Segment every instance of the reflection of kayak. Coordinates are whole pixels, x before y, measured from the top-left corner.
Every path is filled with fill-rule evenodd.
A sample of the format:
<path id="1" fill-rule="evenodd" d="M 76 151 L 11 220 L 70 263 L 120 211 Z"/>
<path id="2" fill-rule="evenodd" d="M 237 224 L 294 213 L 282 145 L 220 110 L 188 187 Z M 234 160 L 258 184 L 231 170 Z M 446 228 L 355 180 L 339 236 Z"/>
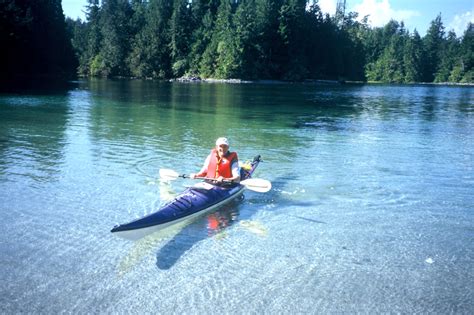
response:
<path id="1" fill-rule="evenodd" d="M 132 240 L 136 240 L 150 234 L 182 221 L 194 218 L 216 209 L 241 195 L 245 189 L 245 185 L 235 184 L 221 186 L 217 186 L 207 182 L 201 182 L 187 189 L 157 211 L 144 217 L 125 224 L 118 225 L 113 228 L 111 232 L 121 237 Z M 248 167 L 241 167 L 241 180 L 249 179 L 260 162 L 260 156 L 256 156 Z"/>

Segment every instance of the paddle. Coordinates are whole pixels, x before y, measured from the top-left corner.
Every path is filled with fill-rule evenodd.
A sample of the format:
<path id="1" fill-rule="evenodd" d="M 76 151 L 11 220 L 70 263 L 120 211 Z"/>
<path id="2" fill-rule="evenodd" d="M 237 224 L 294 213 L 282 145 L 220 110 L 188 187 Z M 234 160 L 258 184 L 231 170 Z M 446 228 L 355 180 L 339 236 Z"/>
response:
<path id="1" fill-rule="evenodd" d="M 250 190 L 258 192 L 263 192 L 261 193 L 268 192 L 272 186 L 270 181 L 263 179 L 255 178 L 251 178 L 238 182 L 243 185 Z M 190 178 L 189 175 L 184 174 L 180 174 L 170 169 L 159 169 L 160 178 L 167 180 L 175 180 L 179 178 Z M 205 179 L 212 180 L 214 179 L 203 177 L 197 177 L 193 179 Z M 224 179 L 224 182 L 232 182 L 232 181 Z"/>

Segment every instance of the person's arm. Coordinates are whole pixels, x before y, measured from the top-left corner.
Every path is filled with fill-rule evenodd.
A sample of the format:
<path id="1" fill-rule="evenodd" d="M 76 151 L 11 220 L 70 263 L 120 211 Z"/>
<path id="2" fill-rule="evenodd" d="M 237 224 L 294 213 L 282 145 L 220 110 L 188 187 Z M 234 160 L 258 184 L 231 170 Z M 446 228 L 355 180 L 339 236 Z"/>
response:
<path id="1" fill-rule="evenodd" d="M 210 160 L 211 155 L 208 155 L 206 159 L 202 168 L 201 169 L 198 173 L 192 173 L 190 174 L 190 178 L 194 178 L 193 179 L 197 177 L 205 177 L 207 174 L 208 167 Z"/>
<path id="2" fill-rule="evenodd" d="M 234 160 L 231 166 L 232 174 L 232 178 L 230 178 L 231 181 L 238 182 L 240 181 L 240 169 L 239 165 L 238 160 Z"/>

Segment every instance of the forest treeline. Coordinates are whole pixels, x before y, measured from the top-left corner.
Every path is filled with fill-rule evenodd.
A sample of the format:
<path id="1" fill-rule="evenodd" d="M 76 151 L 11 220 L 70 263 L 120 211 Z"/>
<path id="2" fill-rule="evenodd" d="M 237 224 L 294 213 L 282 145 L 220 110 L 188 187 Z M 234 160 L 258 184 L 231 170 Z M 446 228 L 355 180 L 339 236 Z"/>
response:
<path id="1" fill-rule="evenodd" d="M 440 14 L 432 21 L 425 36 L 421 37 L 415 29 L 411 34 L 401 22 L 392 20 L 383 27 L 369 27 L 366 17 L 360 22 L 356 13 L 345 13 L 341 7 L 334 16 L 323 14 L 316 1 L 296 0 L 147 0 L 88 0 L 86 8 L 86 21 L 67 19 L 62 15 L 60 0 L 42 0 L 28 1 L 0 0 L 2 47 L 8 47 L 7 52 L 2 51 L 2 64 L 8 59 L 7 72 L 25 71 L 29 64 L 34 71 L 71 71 L 71 66 L 81 76 L 154 78 L 163 79 L 187 76 L 224 79 L 232 78 L 290 80 L 324 79 L 391 82 L 396 83 L 427 82 L 474 82 L 474 27 L 472 22 L 459 37 L 452 31 L 446 32 Z"/>
<path id="2" fill-rule="evenodd" d="M 49 78 L 70 77 L 76 73 L 78 65 L 77 58 L 71 44 L 71 34 L 67 32 L 66 24 L 60 0 L 0 0 L 0 79 L 5 80 L 32 78 Z"/>

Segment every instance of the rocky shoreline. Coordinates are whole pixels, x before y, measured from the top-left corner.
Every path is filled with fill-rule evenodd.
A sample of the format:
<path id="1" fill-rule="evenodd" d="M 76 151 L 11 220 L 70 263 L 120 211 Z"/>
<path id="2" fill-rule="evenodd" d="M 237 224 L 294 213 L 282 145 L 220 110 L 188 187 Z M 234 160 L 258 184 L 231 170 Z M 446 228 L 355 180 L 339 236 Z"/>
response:
<path id="1" fill-rule="evenodd" d="M 301 81 L 268 80 L 254 80 L 232 79 L 222 79 L 206 78 L 202 78 L 198 76 L 190 76 L 188 77 L 184 77 L 169 79 L 169 82 L 194 83 L 217 83 L 240 84 L 249 84 L 253 83 L 268 84 L 279 84 L 298 83 L 302 83 L 324 85 L 333 85 L 354 84 L 377 84 L 400 85 L 435 85 L 440 86 L 444 85 L 449 86 L 474 86 L 474 83 L 465 83 L 443 82 L 436 82 L 438 83 L 430 82 L 397 83 L 391 83 L 371 81 L 364 82 L 362 81 L 329 80 L 321 79 L 308 79 Z"/>
<path id="2" fill-rule="evenodd" d="M 339 80 L 313 80 L 295 81 L 273 80 L 254 80 L 232 79 L 222 79 L 206 78 L 202 78 L 198 76 L 192 76 L 190 77 L 183 77 L 170 79 L 169 82 L 195 83 L 201 83 L 199 82 L 210 83 L 219 83 L 242 84 L 258 83 L 269 84 L 276 84 L 299 83 L 306 83 L 327 84 L 343 84 L 347 81 Z M 360 82 L 354 82 L 357 83 L 362 83 Z"/>
<path id="3" fill-rule="evenodd" d="M 171 82 L 178 82 L 191 83 L 196 82 L 196 83 L 200 82 L 215 83 L 234 83 L 238 84 L 243 83 L 253 83 L 256 81 L 250 81 L 239 79 L 218 79 L 206 78 L 202 78 L 198 76 L 191 76 L 189 77 L 185 77 L 175 78 L 168 80 Z"/>

